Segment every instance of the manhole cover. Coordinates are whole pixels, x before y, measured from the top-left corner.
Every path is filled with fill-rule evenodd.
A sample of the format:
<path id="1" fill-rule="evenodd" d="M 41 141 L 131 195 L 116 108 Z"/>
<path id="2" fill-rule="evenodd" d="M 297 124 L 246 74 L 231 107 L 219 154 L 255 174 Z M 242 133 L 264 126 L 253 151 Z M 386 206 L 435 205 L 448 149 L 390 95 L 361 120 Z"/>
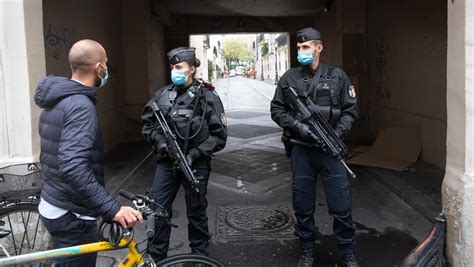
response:
<path id="1" fill-rule="evenodd" d="M 287 206 L 275 207 L 266 207 L 240 206 L 236 207 L 228 206 L 226 207 L 219 207 L 218 226 L 217 237 L 264 237 L 277 238 L 293 236 L 293 227 L 294 221 L 291 208 Z"/>
<path id="2" fill-rule="evenodd" d="M 249 231 L 259 233 L 263 231 L 279 231 L 283 228 L 287 227 L 290 221 L 290 217 L 284 212 L 273 208 L 262 208 L 246 207 L 236 210 L 227 216 L 226 223 L 231 227 L 238 230 L 243 231 Z"/>

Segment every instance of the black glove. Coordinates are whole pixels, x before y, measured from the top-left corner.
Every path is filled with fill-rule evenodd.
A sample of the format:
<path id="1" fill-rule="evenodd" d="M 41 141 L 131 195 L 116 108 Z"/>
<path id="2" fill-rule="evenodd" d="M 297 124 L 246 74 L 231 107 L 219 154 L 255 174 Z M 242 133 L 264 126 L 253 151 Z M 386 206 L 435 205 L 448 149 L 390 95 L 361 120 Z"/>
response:
<path id="1" fill-rule="evenodd" d="M 299 122 L 300 121 L 295 121 L 294 128 L 295 132 L 296 131 L 300 138 L 301 138 L 306 141 L 310 142 L 314 142 L 315 141 L 315 137 L 313 133 L 311 132 L 310 128 L 307 124 Z"/>
<path id="2" fill-rule="evenodd" d="M 334 131 L 337 137 L 341 139 L 342 139 L 343 133 L 342 129 L 338 128 L 337 127 Z"/>
<path id="3" fill-rule="evenodd" d="M 156 150 L 157 154 L 159 154 L 163 156 L 170 156 L 169 148 L 167 143 L 166 142 L 165 138 L 162 137 L 161 140 L 160 138 L 156 144 Z"/>
<path id="4" fill-rule="evenodd" d="M 193 148 L 195 149 L 191 149 L 186 156 L 186 161 L 190 167 L 192 166 L 193 162 L 202 156 L 202 154 L 199 149 Z"/>

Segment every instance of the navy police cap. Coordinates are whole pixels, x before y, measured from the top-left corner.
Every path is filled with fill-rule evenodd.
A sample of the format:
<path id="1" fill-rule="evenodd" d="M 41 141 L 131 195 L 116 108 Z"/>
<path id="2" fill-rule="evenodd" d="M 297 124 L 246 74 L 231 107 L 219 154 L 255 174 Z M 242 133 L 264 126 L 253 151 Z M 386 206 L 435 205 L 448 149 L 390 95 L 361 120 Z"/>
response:
<path id="1" fill-rule="evenodd" d="M 180 62 L 194 60 L 195 58 L 195 48 L 193 47 L 178 47 L 168 52 L 167 55 L 169 59 L 170 64 L 174 65 Z"/>
<path id="2" fill-rule="evenodd" d="M 297 42 L 300 43 L 301 43 L 312 40 L 322 40 L 322 37 L 320 32 L 315 29 L 311 27 L 307 27 L 297 31 Z"/>

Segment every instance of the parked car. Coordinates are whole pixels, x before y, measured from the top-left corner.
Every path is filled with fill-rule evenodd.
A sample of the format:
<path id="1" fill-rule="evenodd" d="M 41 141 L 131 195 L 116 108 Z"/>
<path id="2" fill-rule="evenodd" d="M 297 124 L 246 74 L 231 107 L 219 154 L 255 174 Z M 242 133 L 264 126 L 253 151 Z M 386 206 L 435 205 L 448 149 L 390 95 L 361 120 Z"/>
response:
<path id="1" fill-rule="evenodd" d="M 244 67 L 242 66 L 237 66 L 236 69 L 236 76 L 243 76 L 244 72 Z"/>

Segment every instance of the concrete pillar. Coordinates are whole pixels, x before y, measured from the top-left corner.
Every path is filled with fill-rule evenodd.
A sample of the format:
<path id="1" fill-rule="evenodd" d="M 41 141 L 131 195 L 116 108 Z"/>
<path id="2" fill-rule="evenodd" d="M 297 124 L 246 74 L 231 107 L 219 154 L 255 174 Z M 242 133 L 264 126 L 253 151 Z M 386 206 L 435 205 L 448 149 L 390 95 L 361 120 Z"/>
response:
<path id="1" fill-rule="evenodd" d="M 443 186 L 443 208 L 448 218 L 446 253 L 448 262 L 453 266 L 472 266 L 474 259 L 474 122 L 474 0 L 447 0 L 448 22 L 447 81 L 447 147 L 446 170 Z"/>
<path id="2" fill-rule="evenodd" d="M 43 29 L 42 0 L 17 0 L 13 1 L 0 1 L 0 8 L 0 55 L 0 167 L 8 164 L 28 162 L 38 159 L 39 149 L 39 140 L 37 128 L 40 111 L 34 103 L 33 97 L 38 81 L 45 76 L 45 59 L 43 35 Z"/>

